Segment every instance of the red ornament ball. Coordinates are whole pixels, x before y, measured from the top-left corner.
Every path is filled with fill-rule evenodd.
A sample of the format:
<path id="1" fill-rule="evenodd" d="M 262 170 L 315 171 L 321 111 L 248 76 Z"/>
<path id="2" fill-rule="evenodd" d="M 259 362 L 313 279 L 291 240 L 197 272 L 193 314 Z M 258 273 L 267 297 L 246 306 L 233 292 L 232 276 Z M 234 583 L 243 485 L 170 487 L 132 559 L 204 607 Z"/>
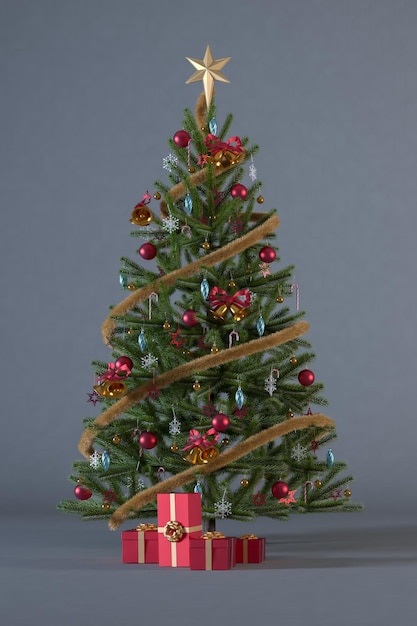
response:
<path id="1" fill-rule="evenodd" d="M 288 484 L 283 481 L 279 480 L 272 485 L 271 491 L 274 498 L 279 499 L 284 498 L 288 495 L 289 489 L 289 488 Z"/>
<path id="2" fill-rule="evenodd" d="M 212 418 L 212 425 L 217 431 L 222 432 L 226 431 L 230 425 L 230 421 L 227 415 L 223 414 L 224 413 L 219 413 Z"/>
<path id="3" fill-rule="evenodd" d="M 146 431 L 141 434 L 139 438 L 139 442 L 141 447 L 145 449 L 151 449 L 155 447 L 157 443 L 157 438 L 155 434 L 149 431 Z"/>
<path id="4" fill-rule="evenodd" d="M 190 136 L 188 132 L 184 130 L 179 130 L 174 134 L 173 139 L 175 143 L 177 146 L 182 148 L 187 147 L 188 144 L 190 140 Z"/>
<path id="5" fill-rule="evenodd" d="M 92 492 L 88 489 L 87 488 L 82 486 L 83 485 L 77 485 L 74 489 L 74 493 L 77 499 L 82 500 L 87 500 L 92 496 Z"/>
<path id="6" fill-rule="evenodd" d="M 269 246 L 265 246 L 260 250 L 259 255 L 260 259 L 265 263 L 269 263 L 273 262 L 276 258 L 276 254 L 275 250 L 271 247 Z"/>
<path id="7" fill-rule="evenodd" d="M 143 259 L 147 260 L 151 260 L 152 259 L 156 256 L 157 252 L 157 250 L 155 246 L 151 243 L 147 242 L 148 243 L 143 244 L 139 250 L 139 254 L 141 255 Z"/>
<path id="8" fill-rule="evenodd" d="M 247 195 L 247 188 L 243 185 L 239 183 L 234 185 L 233 185 L 231 189 L 231 194 L 233 198 L 238 198 L 245 199 Z"/>
<path id="9" fill-rule="evenodd" d="M 127 370 L 131 371 L 133 367 L 133 362 L 129 357 L 125 356 L 120 356 L 115 362 L 115 367 L 117 370 L 123 368 L 126 372 Z"/>
<path id="10" fill-rule="evenodd" d="M 183 312 L 182 319 L 184 323 L 187 327 L 193 327 L 199 324 L 195 311 L 191 309 L 187 309 L 184 313 Z"/>
<path id="11" fill-rule="evenodd" d="M 315 377 L 314 373 L 311 370 L 307 369 L 303 369 L 305 370 L 300 371 L 298 375 L 298 380 L 300 384 L 304 386 L 308 386 L 314 383 Z"/>

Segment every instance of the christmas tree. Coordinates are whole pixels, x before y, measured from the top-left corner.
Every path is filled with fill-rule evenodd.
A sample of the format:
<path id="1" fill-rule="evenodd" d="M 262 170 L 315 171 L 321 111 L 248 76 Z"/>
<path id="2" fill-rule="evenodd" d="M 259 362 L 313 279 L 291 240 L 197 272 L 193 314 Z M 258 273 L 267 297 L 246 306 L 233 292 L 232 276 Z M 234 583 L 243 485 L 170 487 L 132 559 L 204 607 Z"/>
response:
<path id="1" fill-rule="evenodd" d="M 75 500 L 63 500 L 57 507 L 89 519 L 109 518 L 109 527 L 114 529 L 130 518 L 156 518 L 156 494 L 179 490 L 202 493 L 203 517 L 214 530 L 216 517 L 250 521 L 260 515 L 285 520 L 291 512 L 354 511 L 362 507 L 351 503 L 349 485 L 353 477 L 344 474 L 346 464 L 335 458 L 330 444 L 336 436 L 333 419 L 310 407 L 326 405 L 322 389 L 309 365 L 315 356 L 304 336 L 309 327 L 299 306 L 299 289 L 293 281 L 293 266 L 280 267 L 275 232 L 280 223 L 275 208 L 260 213 L 258 205 L 265 205 L 253 158 L 259 148 L 243 136 L 228 137 L 233 118 L 229 114 L 219 127 L 213 96 L 214 80 L 229 82 L 221 71 L 230 58 L 215 60 L 208 46 L 202 60 L 188 58 L 196 70 L 187 82 L 203 81 L 204 89 L 193 113 L 186 108 L 182 128 L 169 140 L 170 152 L 163 160 L 168 182 L 155 182 L 153 196 L 147 191 L 131 212 L 132 236 L 140 239 L 139 261 L 123 257 L 119 280 L 128 296 L 111 309 L 102 327 L 103 340 L 112 349 L 112 362 L 93 362 L 97 380 L 88 402 L 103 404 L 99 418 L 85 418 L 79 449 L 85 459 L 74 463 Z M 247 170 L 251 183 L 246 186 L 241 182 Z"/>

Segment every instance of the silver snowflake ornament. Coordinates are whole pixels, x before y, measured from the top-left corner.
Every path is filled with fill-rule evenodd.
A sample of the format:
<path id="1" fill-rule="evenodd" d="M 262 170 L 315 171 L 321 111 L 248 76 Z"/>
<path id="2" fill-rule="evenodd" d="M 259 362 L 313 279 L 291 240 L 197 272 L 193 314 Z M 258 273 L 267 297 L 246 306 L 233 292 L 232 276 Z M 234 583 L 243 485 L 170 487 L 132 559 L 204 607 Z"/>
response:
<path id="1" fill-rule="evenodd" d="M 269 394 L 272 398 L 273 393 L 277 388 L 276 381 L 272 374 L 265 379 L 265 384 L 264 388 Z"/>
<path id="2" fill-rule="evenodd" d="M 171 153 L 164 157 L 163 160 L 163 169 L 167 170 L 168 172 L 172 172 L 172 168 L 176 166 L 178 162 L 178 160 L 176 156 Z"/>
<path id="3" fill-rule="evenodd" d="M 171 435 L 175 435 L 180 434 L 181 430 L 180 429 L 181 424 L 179 420 L 175 417 L 174 417 L 169 424 L 169 432 Z"/>
<path id="4" fill-rule="evenodd" d="M 152 370 L 158 363 L 158 358 L 153 355 L 149 352 L 145 355 L 145 356 L 141 358 L 141 363 L 142 367 L 148 370 Z"/>
<path id="5" fill-rule="evenodd" d="M 252 162 L 249 166 L 249 176 L 252 182 L 254 182 L 257 178 L 257 170 L 254 164 Z"/>
<path id="6" fill-rule="evenodd" d="M 95 452 L 91 455 L 90 456 L 90 466 L 94 469 L 98 469 L 101 465 L 101 454 L 96 451 L 93 451 Z"/>
<path id="7" fill-rule="evenodd" d="M 177 231 L 179 227 L 179 219 L 175 217 L 169 211 L 168 217 L 163 219 L 162 220 L 162 229 L 170 234 L 171 234 Z"/>
<path id="8" fill-rule="evenodd" d="M 223 519 L 228 516 L 231 515 L 232 511 L 232 504 L 226 498 L 224 492 L 222 499 L 214 504 L 215 514 L 219 516 Z"/>
<path id="9" fill-rule="evenodd" d="M 307 448 L 304 447 L 299 444 L 301 443 L 297 443 L 297 445 L 293 447 L 291 453 L 291 457 L 298 462 L 299 462 L 305 459 L 308 453 Z"/>

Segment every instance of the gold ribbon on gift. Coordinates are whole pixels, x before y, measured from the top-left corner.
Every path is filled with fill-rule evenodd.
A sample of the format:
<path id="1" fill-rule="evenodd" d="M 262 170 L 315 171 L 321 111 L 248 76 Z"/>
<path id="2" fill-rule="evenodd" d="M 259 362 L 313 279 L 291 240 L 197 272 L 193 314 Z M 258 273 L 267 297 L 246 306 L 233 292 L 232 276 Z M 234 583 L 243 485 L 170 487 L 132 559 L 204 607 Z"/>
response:
<path id="1" fill-rule="evenodd" d="M 248 563 L 248 542 L 249 540 L 258 539 L 257 535 L 251 534 L 245 534 L 240 537 L 240 539 L 243 540 L 243 563 Z"/>
<path id="2" fill-rule="evenodd" d="M 163 534 L 170 541 L 171 547 L 171 555 L 172 567 L 177 567 L 177 543 L 183 539 L 185 534 L 202 530 L 202 524 L 190 527 L 184 527 L 181 523 L 176 520 L 176 512 L 175 493 L 170 493 L 170 514 L 171 520 L 163 527 L 158 527 L 158 532 Z M 168 533 L 170 536 L 167 536 L 166 531 L 167 527 L 173 525 L 178 525 L 178 530 L 176 527 L 174 533 Z M 169 538 L 172 534 L 176 534 L 181 537 L 176 539 Z M 179 532 L 175 533 L 176 529 Z M 181 531 L 182 528 L 182 535 Z"/>
<path id="3" fill-rule="evenodd" d="M 149 530 L 157 530 L 156 525 L 151 523 L 141 523 L 136 527 L 138 542 L 138 563 L 145 563 L 145 532 Z"/>

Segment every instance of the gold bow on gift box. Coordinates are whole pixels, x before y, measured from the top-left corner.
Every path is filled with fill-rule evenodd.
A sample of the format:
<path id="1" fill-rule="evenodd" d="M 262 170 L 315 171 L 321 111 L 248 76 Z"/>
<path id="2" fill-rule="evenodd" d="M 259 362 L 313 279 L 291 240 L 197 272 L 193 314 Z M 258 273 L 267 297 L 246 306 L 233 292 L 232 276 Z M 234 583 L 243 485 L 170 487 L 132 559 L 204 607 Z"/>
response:
<path id="1" fill-rule="evenodd" d="M 245 534 L 241 536 L 240 539 L 245 540 L 258 539 L 258 537 L 256 535 L 252 534 Z"/>
<path id="2" fill-rule="evenodd" d="M 225 538 L 225 536 L 222 532 L 216 531 L 207 531 L 207 532 L 203 534 L 201 538 L 204 539 L 210 540 L 214 539 L 218 539 Z"/>
<path id="3" fill-rule="evenodd" d="M 150 530 L 157 530 L 157 526 L 155 524 L 151 523 L 142 523 L 138 525 L 137 524 L 136 530 L 139 532 L 144 532 Z"/>

